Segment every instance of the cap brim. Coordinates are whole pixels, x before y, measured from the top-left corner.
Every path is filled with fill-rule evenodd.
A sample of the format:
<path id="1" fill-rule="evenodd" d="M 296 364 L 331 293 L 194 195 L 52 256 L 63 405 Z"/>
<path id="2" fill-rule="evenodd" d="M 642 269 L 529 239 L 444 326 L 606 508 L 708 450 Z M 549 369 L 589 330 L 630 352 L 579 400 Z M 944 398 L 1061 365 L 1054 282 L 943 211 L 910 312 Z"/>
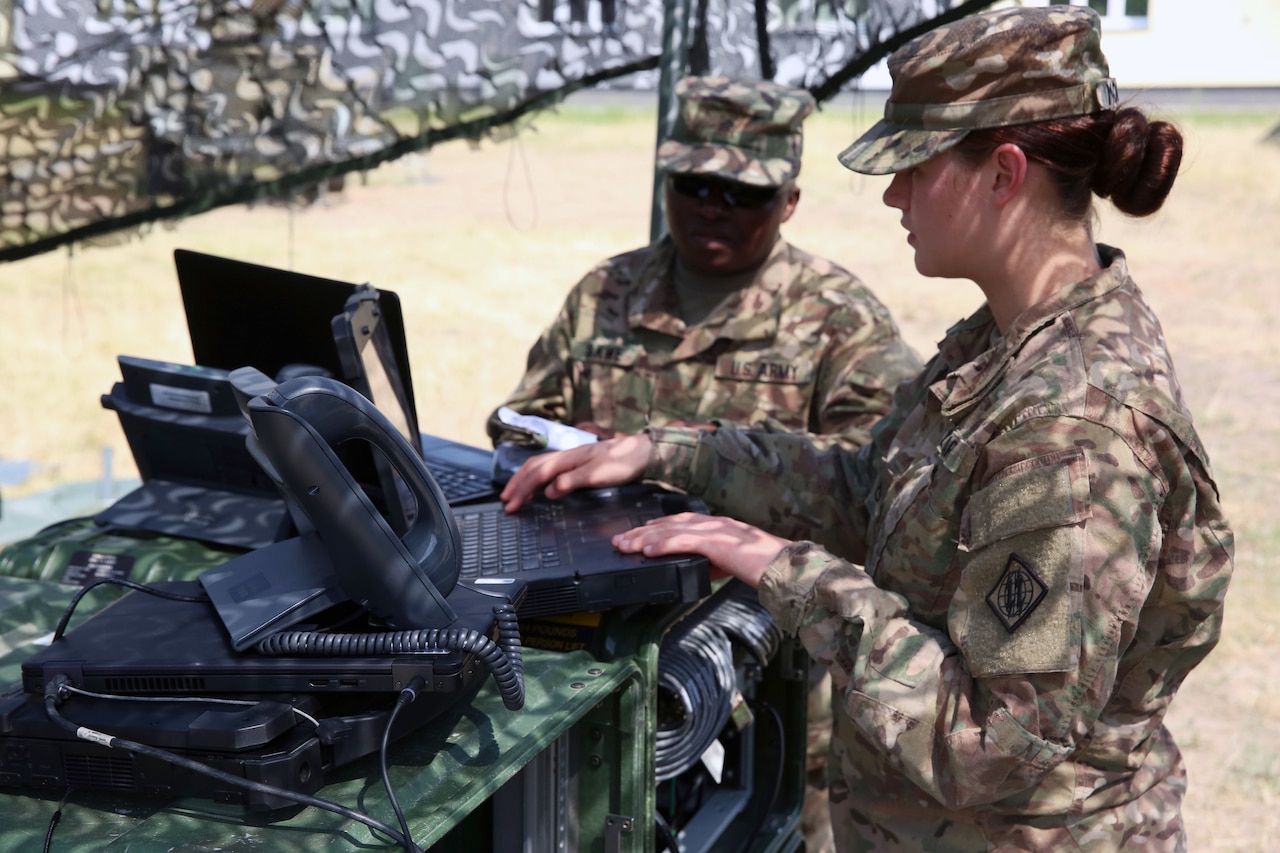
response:
<path id="1" fill-rule="evenodd" d="M 918 165 L 933 156 L 952 147 L 967 135 L 968 130 L 926 130 L 904 129 L 882 119 L 837 156 L 839 162 L 847 168 L 858 173 L 875 175 L 890 174 Z"/>
<path id="2" fill-rule="evenodd" d="M 716 144 L 691 144 L 667 139 L 659 146 L 655 162 L 658 170 L 665 173 L 705 175 L 756 186 L 780 186 L 799 172 L 788 160 L 781 158 L 758 158 L 739 148 Z"/>

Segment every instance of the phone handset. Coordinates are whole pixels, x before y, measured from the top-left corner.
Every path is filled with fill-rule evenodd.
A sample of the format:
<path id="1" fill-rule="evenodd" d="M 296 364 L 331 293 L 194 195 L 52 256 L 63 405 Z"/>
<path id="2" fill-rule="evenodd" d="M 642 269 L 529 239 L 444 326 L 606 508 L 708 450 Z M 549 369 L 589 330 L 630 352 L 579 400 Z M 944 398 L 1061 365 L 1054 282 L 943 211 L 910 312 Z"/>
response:
<path id="1" fill-rule="evenodd" d="M 385 416 L 365 396 L 336 380 L 310 375 L 289 380 L 247 401 L 245 408 L 257 442 L 281 488 L 306 515 L 330 553 L 343 588 L 352 599 L 396 627 L 443 627 L 457 618 L 445 599 L 458 581 L 461 550 L 459 533 L 446 499 L 419 456 Z M 352 440 L 369 442 L 399 474 L 416 504 L 416 515 L 403 534 L 398 537 L 335 452 L 335 447 Z"/>

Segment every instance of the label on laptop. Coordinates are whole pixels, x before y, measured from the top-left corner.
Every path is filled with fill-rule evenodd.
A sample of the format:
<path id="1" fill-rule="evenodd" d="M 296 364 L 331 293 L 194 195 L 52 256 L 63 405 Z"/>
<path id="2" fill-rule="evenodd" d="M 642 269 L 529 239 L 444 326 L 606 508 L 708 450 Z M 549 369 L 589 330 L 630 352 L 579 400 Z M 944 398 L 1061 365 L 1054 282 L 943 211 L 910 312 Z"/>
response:
<path id="1" fill-rule="evenodd" d="M 87 551 L 76 551 L 71 555 L 66 569 L 61 579 L 62 584 L 85 586 L 94 581 L 104 578 L 128 579 L 135 562 L 134 556 Z"/>
<path id="2" fill-rule="evenodd" d="M 521 620 L 520 625 L 523 645 L 528 648 L 563 652 L 588 649 L 593 645 L 602 615 L 598 612 L 583 612 L 572 614 L 559 614 Z"/>
<path id="3" fill-rule="evenodd" d="M 162 407 L 202 414 L 211 414 L 213 409 L 209 393 L 203 390 L 184 388 L 156 383 L 150 383 L 149 387 L 153 405 Z"/>

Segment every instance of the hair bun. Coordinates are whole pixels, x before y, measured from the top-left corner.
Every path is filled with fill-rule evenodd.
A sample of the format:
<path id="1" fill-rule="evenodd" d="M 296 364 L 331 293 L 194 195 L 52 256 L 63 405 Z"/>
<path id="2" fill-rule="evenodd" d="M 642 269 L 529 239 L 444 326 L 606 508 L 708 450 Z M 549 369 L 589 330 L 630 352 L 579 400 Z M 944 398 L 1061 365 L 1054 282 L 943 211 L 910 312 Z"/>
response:
<path id="1" fill-rule="evenodd" d="M 1124 108 L 1116 112 L 1093 178 L 1092 189 L 1100 197 L 1110 199 L 1117 209 L 1131 216 L 1147 216 L 1158 210 L 1170 192 L 1180 164 L 1182 153 L 1182 135 L 1173 125 L 1162 121 L 1150 122 L 1138 109 Z"/>

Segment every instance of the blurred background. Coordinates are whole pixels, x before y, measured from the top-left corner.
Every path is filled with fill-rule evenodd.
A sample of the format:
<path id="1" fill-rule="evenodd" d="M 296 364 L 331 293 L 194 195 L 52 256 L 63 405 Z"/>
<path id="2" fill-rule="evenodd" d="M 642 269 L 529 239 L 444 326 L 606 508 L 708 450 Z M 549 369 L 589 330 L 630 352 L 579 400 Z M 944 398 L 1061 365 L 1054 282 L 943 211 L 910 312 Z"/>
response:
<path id="1" fill-rule="evenodd" d="M 177 247 L 395 291 L 402 301 L 420 426 L 427 432 L 484 447 L 484 416 L 515 386 L 530 347 L 572 284 L 600 259 L 647 243 L 652 232 L 653 153 L 663 109 L 653 86 L 579 90 L 547 109 L 531 110 L 500 134 L 447 141 L 306 187 L 173 220 L 159 219 L 87 244 L 78 241 L 0 264 L 0 301 L 6 321 L 0 347 L 0 547 L 50 522 L 91 511 L 127 491 L 137 476 L 116 415 L 99 402 L 118 377 L 117 354 L 190 364 L 192 355 L 172 261 Z M 1280 564 L 1280 527 L 1273 508 L 1280 486 L 1280 289 L 1280 50 L 1280 14 L 1269 2 L 1198 4 L 1166 0 L 1101 2 L 1111 21 L 1103 42 L 1124 97 L 1179 125 L 1188 142 L 1182 173 L 1166 208 L 1149 220 L 1131 221 L 1100 204 L 1097 239 L 1125 249 L 1135 278 L 1157 311 L 1237 534 L 1237 564 L 1222 645 L 1191 677 L 1174 704 L 1169 723 L 1188 758 L 1191 779 L 1186 809 L 1193 851 L 1256 851 L 1280 831 L 1280 701 L 1269 690 L 1280 678 L 1277 631 L 1280 587 L 1269 583 L 1269 571 Z M 851 174 L 836 163 L 835 154 L 880 115 L 884 97 L 872 69 L 864 80 L 830 96 L 807 123 L 801 202 L 784 232 L 793 243 L 846 265 L 888 304 L 910 342 L 927 358 L 948 326 L 977 308 L 981 294 L 968 283 L 918 277 L 896 213 L 880 203 L 887 180 Z M 1196 62 L 1151 43 L 1175 33 L 1206 45 Z M 11 180 L 20 151 L 10 144 L 2 159 Z M 13 212 L 14 184 L 6 183 L 4 215 Z"/>

